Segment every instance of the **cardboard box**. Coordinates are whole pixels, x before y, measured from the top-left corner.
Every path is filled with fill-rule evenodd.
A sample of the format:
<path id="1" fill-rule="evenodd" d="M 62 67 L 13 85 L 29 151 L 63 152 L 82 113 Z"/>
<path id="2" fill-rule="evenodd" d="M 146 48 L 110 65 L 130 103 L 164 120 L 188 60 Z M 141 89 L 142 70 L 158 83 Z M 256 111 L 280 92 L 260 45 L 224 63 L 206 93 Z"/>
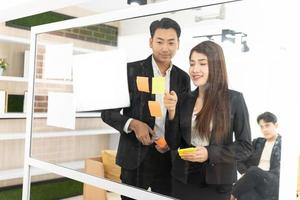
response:
<path id="1" fill-rule="evenodd" d="M 95 158 L 90 158 L 85 161 L 85 172 L 88 174 L 99 177 L 104 177 L 104 168 L 101 157 L 97 157 Z M 86 184 L 84 184 L 83 194 L 84 200 L 106 200 L 106 190 L 99 188 Z"/>
<path id="2" fill-rule="evenodd" d="M 114 150 L 103 150 L 101 153 L 102 161 L 103 159 L 104 173 L 104 177 L 112 181 L 119 182 L 119 183 L 121 182 L 120 178 L 121 170 L 120 166 L 116 165 L 116 151 Z"/>

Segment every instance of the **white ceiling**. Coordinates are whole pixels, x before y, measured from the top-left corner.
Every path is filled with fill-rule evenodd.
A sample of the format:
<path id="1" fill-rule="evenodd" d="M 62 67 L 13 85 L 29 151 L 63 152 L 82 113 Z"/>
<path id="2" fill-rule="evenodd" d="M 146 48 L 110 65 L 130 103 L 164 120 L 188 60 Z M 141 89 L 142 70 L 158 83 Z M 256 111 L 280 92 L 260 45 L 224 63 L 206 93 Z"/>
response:
<path id="1" fill-rule="evenodd" d="M 3 22 L 15 19 L 32 15 L 45 12 L 59 9 L 71 6 L 85 2 L 88 0 L 37 0 L 10 0 L 9 3 L 2 4 L 0 8 L 0 22 Z"/>
<path id="2" fill-rule="evenodd" d="M 122 9 L 132 6 L 127 4 L 127 0 L 88 0 L 86 1 L 78 4 L 74 6 L 67 7 L 62 9 L 56 10 L 56 12 L 59 12 L 73 16 L 79 17 L 88 15 L 102 13 L 110 11 Z M 156 3 L 166 1 L 168 0 L 147 0 L 148 4 L 152 3 Z"/>
<path id="3" fill-rule="evenodd" d="M 89 0 L 85 2 L 77 5 L 79 7 L 99 13 L 120 9 L 130 6 L 127 4 L 127 0 Z"/>
<path id="4" fill-rule="evenodd" d="M 129 7 L 126 0 L 41 0 L 11 0 L 6 3 L 1 5 L 0 10 L 0 22 L 3 22 L 15 19 L 32 15 L 49 11 L 54 11 L 58 12 L 77 17 L 85 16 L 115 10 L 124 8 Z M 148 3 L 154 3 L 163 1 L 167 0 L 148 0 Z"/>

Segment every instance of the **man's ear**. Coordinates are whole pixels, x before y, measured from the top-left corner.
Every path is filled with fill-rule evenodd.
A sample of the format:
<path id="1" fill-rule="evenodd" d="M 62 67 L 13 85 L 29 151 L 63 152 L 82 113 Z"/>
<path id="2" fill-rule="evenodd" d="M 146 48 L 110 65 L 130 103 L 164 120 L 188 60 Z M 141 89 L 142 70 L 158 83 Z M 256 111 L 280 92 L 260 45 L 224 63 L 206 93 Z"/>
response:
<path id="1" fill-rule="evenodd" d="M 179 48 L 180 44 L 180 40 L 178 38 L 178 44 L 177 51 Z"/>
<path id="2" fill-rule="evenodd" d="M 275 127 L 278 128 L 278 123 L 275 123 Z"/>
<path id="3" fill-rule="evenodd" d="M 154 38 L 150 37 L 149 42 L 149 47 L 152 48 L 153 46 L 153 39 Z"/>

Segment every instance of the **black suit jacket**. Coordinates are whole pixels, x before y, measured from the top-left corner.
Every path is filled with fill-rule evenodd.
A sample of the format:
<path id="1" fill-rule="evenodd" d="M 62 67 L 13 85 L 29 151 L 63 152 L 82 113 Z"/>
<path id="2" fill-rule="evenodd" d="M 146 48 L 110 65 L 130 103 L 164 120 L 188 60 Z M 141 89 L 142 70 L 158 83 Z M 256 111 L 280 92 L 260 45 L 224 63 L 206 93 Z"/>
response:
<path id="1" fill-rule="evenodd" d="M 120 166 L 126 169 L 135 169 L 138 167 L 145 157 L 150 146 L 145 146 L 140 143 L 133 132 L 128 134 L 123 131 L 124 126 L 129 118 L 133 118 L 147 123 L 153 130 L 155 122 L 155 118 L 151 117 L 148 106 L 148 100 L 155 100 L 155 94 L 151 94 L 152 88 L 152 84 L 151 79 L 154 75 L 152 65 L 152 56 L 149 56 L 147 59 L 135 62 L 129 63 L 127 65 L 128 84 L 130 96 L 130 107 L 123 109 L 123 114 L 119 114 L 121 109 L 107 110 L 102 112 L 101 116 L 104 122 L 116 129 L 121 133 L 117 152 L 116 163 Z M 173 65 L 170 76 L 170 91 L 173 90 L 178 94 L 190 91 L 190 80 L 188 74 L 174 65 Z M 142 76 L 149 77 L 149 85 L 150 93 L 147 93 L 138 91 L 136 83 L 136 76 Z"/>
<path id="2" fill-rule="evenodd" d="M 214 137 L 214 133 L 212 132 L 209 143 L 206 147 L 208 151 L 208 161 L 203 164 L 205 167 L 205 180 L 207 184 L 231 184 L 235 182 L 237 178 L 237 172 L 236 161 L 245 159 L 251 154 L 251 135 L 248 114 L 247 108 L 243 97 L 241 93 L 229 89 L 230 110 L 231 116 L 230 130 L 227 137 L 223 140 L 222 144 L 216 144 Z M 191 123 L 193 110 L 198 94 L 198 90 L 196 90 L 191 93 L 186 94 L 179 99 L 179 106 L 176 112 L 174 120 L 168 120 L 166 126 L 166 140 L 171 149 L 191 147 Z M 187 182 L 190 169 L 196 164 L 181 159 L 177 152 L 173 165 L 172 175 L 177 179 L 185 183 Z M 233 133 L 235 137 L 235 141 L 233 141 Z"/>

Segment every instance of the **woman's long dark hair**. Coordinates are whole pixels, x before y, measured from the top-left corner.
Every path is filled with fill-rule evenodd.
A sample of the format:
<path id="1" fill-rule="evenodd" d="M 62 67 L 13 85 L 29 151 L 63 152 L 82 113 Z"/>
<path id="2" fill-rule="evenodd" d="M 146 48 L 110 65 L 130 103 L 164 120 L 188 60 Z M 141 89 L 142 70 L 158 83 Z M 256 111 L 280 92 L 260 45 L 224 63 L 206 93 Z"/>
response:
<path id="1" fill-rule="evenodd" d="M 196 128 L 201 138 L 209 139 L 210 137 L 214 137 L 217 144 L 220 144 L 221 142 L 229 132 L 230 118 L 228 87 L 227 74 L 225 60 L 222 48 L 217 44 L 211 41 L 204 41 L 199 44 L 192 49 L 189 56 L 190 60 L 193 52 L 201 53 L 207 56 L 208 59 L 209 73 L 207 84 L 205 88 L 203 106 L 201 110 L 197 115 L 196 120 Z M 210 126 L 212 121 L 212 131 Z"/>

